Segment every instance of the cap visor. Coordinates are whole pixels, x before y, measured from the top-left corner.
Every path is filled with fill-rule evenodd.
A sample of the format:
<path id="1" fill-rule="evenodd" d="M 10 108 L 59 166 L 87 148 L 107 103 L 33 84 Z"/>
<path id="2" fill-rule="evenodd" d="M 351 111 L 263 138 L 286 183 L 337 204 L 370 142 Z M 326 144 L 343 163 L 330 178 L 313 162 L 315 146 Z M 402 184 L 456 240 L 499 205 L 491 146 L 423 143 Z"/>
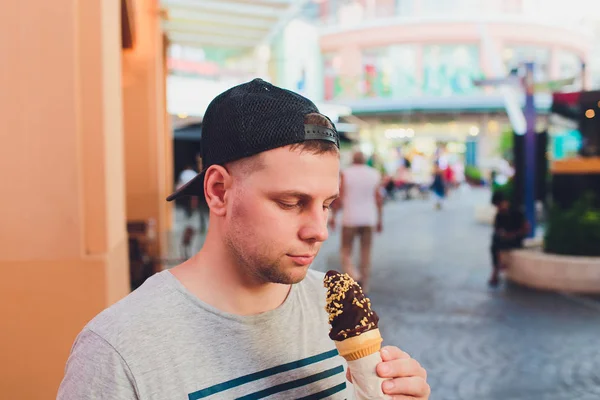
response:
<path id="1" fill-rule="evenodd" d="M 204 198 L 204 182 L 205 170 L 195 176 L 194 178 L 167 197 L 166 201 L 172 201 L 182 197 L 189 196 L 198 196 Z"/>

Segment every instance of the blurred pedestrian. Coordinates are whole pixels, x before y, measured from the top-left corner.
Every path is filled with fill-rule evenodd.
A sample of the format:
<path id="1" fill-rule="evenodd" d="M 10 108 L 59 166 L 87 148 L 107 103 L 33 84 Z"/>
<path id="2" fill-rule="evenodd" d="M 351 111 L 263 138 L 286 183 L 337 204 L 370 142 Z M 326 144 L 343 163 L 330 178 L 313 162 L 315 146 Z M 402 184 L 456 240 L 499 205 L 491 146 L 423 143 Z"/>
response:
<path id="1" fill-rule="evenodd" d="M 352 165 L 343 170 L 341 177 L 340 194 L 342 213 L 342 228 L 341 249 L 342 269 L 360 283 L 364 291 L 369 291 L 371 262 L 371 251 L 374 231 L 381 232 L 382 228 L 383 191 L 381 174 L 373 167 L 366 165 L 366 157 L 362 152 L 358 151 L 353 154 L 353 161 Z M 354 241 L 358 236 L 360 247 L 360 262 L 358 272 L 352 260 L 353 247 Z M 330 226 L 335 229 L 336 211 L 332 210 L 330 220 Z"/>
<path id="2" fill-rule="evenodd" d="M 179 175 L 178 182 L 177 180 L 176 190 L 178 190 L 194 178 L 196 177 L 197 173 L 191 164 L 187 163 L 184 168 Z M 197 207 L 198 200 L 197 196 L 188 196 L 178 200 L 178 204 L 180 204 L 184 211 L 187 218 L 191 218 L 194 212 Z"/>
<path id="3" fill-rule="evenodd" d="M 435 207 L 437 210 L 441 210 L 443 206 L 443 203 L 447 193 L 447 188 L 444 176 L 444 170 L 442 170 L 437 162 L 434 166 L 434 171 L 433 182 L 431 186 L 431 189 L 435 196 Z"/>
<path id="4" fill-rule="evenodd" d="M 185 223 L 185 227 L 183 231 L 180 244 L 181 248 L 181 257 L 185 259 L 189 258 L 191 255 L 191 249 L 196 230 L 194 229 L 191 221 L 195 211 L 198 209 L 199 200 L 197 196 L 188 196 L 178 199 L 178 203 L 183 207 L 185 216 L 187 220 Z M 188 163 L 180 174 L 175 190 L 179 190 L 195 178 L 197 174 L 192 165 Z"/>
<path id="5" fill-rule="evenodd" d="M 502 192 L 496 191 L 492 197 L 492 204 L 497 208 L 497 212 L 494 223 L 494 227 L 491 250 L 493 266 L 492 273 L 488 283 L 492 287 L 498 287 L 500 280 L 500 272 L 506 268 L 507 254 L 510 250 L 523 247 L 523 241 L 529 231 L 529 225 L 523 213 L 514 207 L 512 207 L 510 202 Z"/>

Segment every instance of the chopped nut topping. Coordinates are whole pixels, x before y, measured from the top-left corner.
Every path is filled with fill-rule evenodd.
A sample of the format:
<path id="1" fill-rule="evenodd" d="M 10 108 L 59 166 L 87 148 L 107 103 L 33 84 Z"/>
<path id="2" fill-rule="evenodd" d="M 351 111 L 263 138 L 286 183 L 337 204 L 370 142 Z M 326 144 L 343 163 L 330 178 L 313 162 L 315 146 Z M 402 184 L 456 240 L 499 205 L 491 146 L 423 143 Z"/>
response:
<path id="1" fill-rule="evenodd" d="M 377 314 L 371 310 L 371 303 L 369 299 L 365 297 L 361 288 L 350 276 L 333 271 L 329 271 L 324 280 L 324 285 L 327 289 L 326 305 L 325 308 L 329 315 L 329 323 L 331 324 L 330 337 L 334 340 L 342 340 L 349 337 L 357 336 L 366 331 L 377 328 L 378 318 Z"/>

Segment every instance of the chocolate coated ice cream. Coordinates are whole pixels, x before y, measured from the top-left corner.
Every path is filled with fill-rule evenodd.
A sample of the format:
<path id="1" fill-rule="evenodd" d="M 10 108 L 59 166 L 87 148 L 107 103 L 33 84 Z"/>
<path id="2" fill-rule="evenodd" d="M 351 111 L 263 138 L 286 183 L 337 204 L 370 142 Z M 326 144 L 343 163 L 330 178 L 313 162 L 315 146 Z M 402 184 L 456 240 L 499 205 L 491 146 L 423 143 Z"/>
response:
<path id="1" fill-rule="evenodd" d="M 332 340 L 341 341 L 345 339 L 359 335 L 367 331 L 372 330 L 377 328 L 379 319 L 376 313 L 371 310 L 371 305 L 370 300 L 366 298 L 361 288 L 349 275 L 330 270 L 327 273 L 324 279 L 324 285 L 327 289 L 326 310 L 329 314 L 329 321 L 331 328 L 329 335 Z"/>

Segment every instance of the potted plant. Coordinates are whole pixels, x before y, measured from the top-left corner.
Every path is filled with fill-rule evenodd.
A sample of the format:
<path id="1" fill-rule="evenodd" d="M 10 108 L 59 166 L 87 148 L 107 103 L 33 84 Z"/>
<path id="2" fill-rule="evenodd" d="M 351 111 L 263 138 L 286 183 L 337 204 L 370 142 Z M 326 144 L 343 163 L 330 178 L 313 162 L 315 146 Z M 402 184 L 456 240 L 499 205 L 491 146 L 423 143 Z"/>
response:
<path id="1" fill-rule="evenodd" d="M 587 193 L 569 208 L 564 209 L 556 205 L 551 208 L 548 215 L 548 219 L 544 242 L 544 249 L 546 253 L 565 255 L 595 257 L 600 257 L 600 208 L 594 207 L 594 194 Z"/>
<path id="2" fill-rule="evenodd" d="M 465 178 L 468 183 L 475 186 L 482 186 L 484 182 L 483 179 L 481 170 L 478 167 L 470 165 L 465 167 Z"/>

